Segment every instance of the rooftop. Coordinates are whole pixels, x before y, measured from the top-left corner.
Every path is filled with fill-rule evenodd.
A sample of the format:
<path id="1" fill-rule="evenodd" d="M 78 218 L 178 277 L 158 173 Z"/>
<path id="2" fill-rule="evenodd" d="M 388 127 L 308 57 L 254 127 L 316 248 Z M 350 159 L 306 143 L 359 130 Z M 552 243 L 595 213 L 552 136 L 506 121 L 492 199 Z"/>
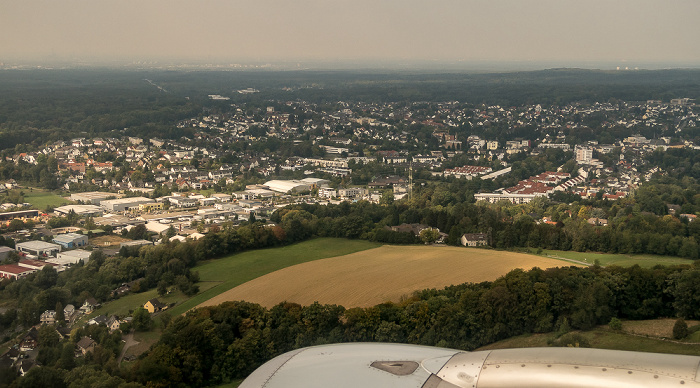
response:
<path id="1" fill-rule="evenodd" d="M 17 249 L 22 248 L 33 250 L 42 250 L 53 249 L 60 250 L 60 245 L 49 243 L 42 241 L 28 241 L 24 242 L 15 244 Z"/>

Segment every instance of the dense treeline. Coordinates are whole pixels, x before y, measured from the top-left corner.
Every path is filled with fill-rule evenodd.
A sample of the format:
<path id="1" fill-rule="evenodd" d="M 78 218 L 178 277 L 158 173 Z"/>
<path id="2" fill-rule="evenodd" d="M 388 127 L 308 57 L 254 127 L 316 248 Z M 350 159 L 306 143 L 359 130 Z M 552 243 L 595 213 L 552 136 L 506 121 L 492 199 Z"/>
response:
<path id="1" fill-rule="evenodd" d="M 352 238 L 399 244 L 420 243 L 420 239 L 411 233 L 390 231 L 387 227 L 408 223 L 419 223 L 438 228 L 447 234 L 446 244 L 459 245 L 463 233 L 486 233 L 491 247 L 503 249 L 534 248 L 622 253 L 670 255 L 696 259 L 700 256 L 700 222 L 666 214 L 669 205 L 679 206 L 679 212 L 694 212 L 700 205 L 697 185 L 688 177 L 685 182 L 666 178 L 656 184 L 641 187 L 634 197 L 612 202 L 601 199 L 569 203 L 554 203 L 542 198 L 525 205 L 513 205 L 507 202 L 491 205 L 467 203 L 471 193 L 468 182 L 456 181 L 426 186 L 417 191 L 413 200 L 381 204 L 343 202 L 337 205 L 291 205 L 274 213 L 270 219 L 277 224 L 271 227 L 262 222 L 245 223 L 240 226 L 225 225 L 219 230 L 214 230 L 201 240 L 183 243 L 174 242 L 135 250 L 124 249 L 117 258 L 107 259 L 98 254 L 87 265 L 74 267 L 60 274 L 53 273 L 48 269 L 22 280 L 0 282 L 0 297 L 17 301 L 17 310 L 8 318 L 0 320 L 4 327 L 9 327 L 13 321 L 26 325 L 37 323 L 40 312 L 54 307 L 57 302 L 80 304 L 89 296 L 105 301 L 111 298 L 111 291 L 123 283 L 135 282 L 134 291 L 156 288 L 163 290 L 174 286 L 188 294 L 196 294 L 198 274 L 190 269 L 200 261 L 246 250 L 283 245 L 305 240 L 314 236 Z M 592 218 L 608 219 L 608 226 L 595 226 L 587 221 Z M 144 227 L 139 225 L 130 232 L 132 238 L 143 237 Z M 537 222 L 542 216 L 550 218 L 549 223 Z"/>
<path id="2" fill-rule="evenodd" d="M 148 72 L 67 71 L 0 71 L 0 149 L 11 148 L 19 145 L 22 150 L 28 144 L 40 145 L 49 141 L 88 136 L 92 137 L 107 136 L 139 135 L 157 133 L 162 137 L 178 138 L 187 133 L 173 125 L 180 120 L 201 113 L 201 106 L 193 103 L 181 96 L 177 96 L 160 90 L 143 79 L 151 77 Z"/>
<path id="3" fill-rule="evenodd" d="M 700 83 L 697 70 L 674 70 L 627 72 L 608 72 L 570 69 L 494 74 L 450 74 L 300 71 L 296 72 L 192 72 L 77 70 L 45 71 L 4 71 L 0 73 L 0 148 L 4 149 L 29 144 L 39 145 L 49 141 L 81 136 L 111 136 L 130 135 L 151 137 L 154 132 L 160 137 L 176 139 L 192 133 L 173 125 L 179 120 L 200 115 L 204 107 L 217 111 L 225 108 L 229 103 L 210 101 L 206 96 L 213 93 L 231 96 L 231 102 L 255 105 L 269 104 L 269 100 L 301 100 L 318 103 L 352 102 L 457 101 L 473 104 L 499 104 L 505 106 L 519 106 L 525 104 L 564 104 L 574 101 L 606 101 L 613 99 L 640 101 L 659 99 L 666 101 L 679 96 L 699 98 Z M 253 95 L 240 95 L 234 91 L 253 86 L 261 91 Z"/>
<path id="4" fill-rule="evenodd" d="M 345 308 L 341 306 L 315 304 L 303 307 L 293 303 L 282 303 L 269 309 L 247 302 L 228 302 L 218 306 L 201 308 L 163 322 L 165 327 L 158 343 L 132 366 L 120 369 L 115 362 L 120 333 L 109 334 L 104 327 L 94 326 L 76 331 L 69 340 L 59 341 L 54 330 L 41 330 L 39 338 L 44 346 L 40 356 L 44 365 L 17 381 L 19 387 L 30 386 L 38 381 L 51 382 L 51 386 L 69 386 L 72 378 L 110 380 L 109 386 L 206 386 L 244 377 L 267 360 L 281 353 L 300 347 L 339 342 L 399 342 L 471 350 L 489 343 L 520 334 L 556 331 L 561 334 L 571 329 L 585 330 L 615 319 L 648 319 L 677 316 L 692 319 L 700 318 L 700 302 L 696 297 L 700 289 L 700 271 L 694 266 L 642 268 L 600 267 L 515 270 L 493 282 L 472 283 L 417 292 L 402 303 L 386 303 L 368 308 Z M 76 340 L 88 334 L 99 343 L 95 354 L 75 360 L 72 353 Z"/>
<path id="5" fill-rule="evenodd" d="M 200 308 L 170 321 L 159 343 L 123 377 L 154 386 L 201 386 L 244 377 L 262 363 L 280 353 L 301 347 L 328 343 L 369 341 L 396 342 L 438 346 L 469 350 L 498 340 L 525 333 L 572 329 L 589 329 L 596 325 L 608 323 L 613 317 L 628 319 L 647 319 L 672 316 L 697 317 L 700 305 L 693 295 L 697 290 L 700 271 L 689 267 L 643 269 L 637 266 L 629 268 L 611 267 L 540 269 L 528 271 L 516 270 L 493 282 L 454 286 L 441 290 L 426 290 L 399 304 L 387 303 L 368 308 L 345 309 L 341 306 L 315 304 L 305 307 L 290 303 L 282 303 L 268 310 L 258 305 L 244 302 L 230 302 L 214 307 Z"/>

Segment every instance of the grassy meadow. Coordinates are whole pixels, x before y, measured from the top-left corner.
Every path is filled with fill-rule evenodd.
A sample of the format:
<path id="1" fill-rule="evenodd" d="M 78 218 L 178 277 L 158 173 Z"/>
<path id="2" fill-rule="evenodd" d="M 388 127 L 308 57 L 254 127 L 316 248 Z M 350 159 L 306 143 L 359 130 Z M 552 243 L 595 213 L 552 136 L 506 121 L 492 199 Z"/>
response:
<path id="1" fill-rule="evenodd" d="M 632 266 L 636 264 L 644 268 L 650 268 L 657 265 L 668 265 L 693 264 L 692 260 L 676 257 L 669 256 L 649 255 L 619 254 L 588 252 L 565 251 L 553 250 L 544 250 L 539 254 L 548 257 L 581 262 L 591 265 L 593 265 L 597 259 L 601 266 L 616 265 L 624 267 Z M 536 252 L 533 248 L 531 252 Z"/>
<path id="2" fill-rule="evenodd" d="M 38 208 L 36 209 L 44 210 L 48 207 L 56 207 L 68 204 L 71 202 L 64 198 L 51 192 L 49 192 L 39 189 L 34 188 L 31 192 L 29 189 L 21 189 L 24 193 L 24 198 L 25 202 L 31 203 L 33 207 Z"/>

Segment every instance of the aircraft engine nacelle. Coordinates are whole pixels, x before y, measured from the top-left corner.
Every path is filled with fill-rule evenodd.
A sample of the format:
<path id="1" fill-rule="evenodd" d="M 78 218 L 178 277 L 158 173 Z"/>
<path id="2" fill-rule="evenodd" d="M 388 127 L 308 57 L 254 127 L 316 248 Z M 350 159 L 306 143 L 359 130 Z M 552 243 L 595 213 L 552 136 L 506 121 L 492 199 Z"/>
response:
<path id="1" fill-rule="evenodd" d="M 326 388 L 383 387 L 406 388 L 555 388 L 574 387 L 578 388 L 615 387 L 629 388 L 656 387 L 700 387 L 700 357 L 584 348 L 528 348 L 467 352 L 449 349 L 412 345 L 375 343 L 350 343 L 303 348 L 283 354 L 269 361 L 256 370 L 241 384 L 239 388 Z"/>

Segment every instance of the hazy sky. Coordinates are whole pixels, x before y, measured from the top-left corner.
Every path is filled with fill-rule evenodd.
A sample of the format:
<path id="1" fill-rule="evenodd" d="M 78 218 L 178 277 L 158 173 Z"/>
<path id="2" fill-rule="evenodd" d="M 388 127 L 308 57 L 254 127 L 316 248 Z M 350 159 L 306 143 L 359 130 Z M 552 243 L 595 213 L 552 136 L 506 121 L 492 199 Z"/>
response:
<path id="1" fill-rule="evenodd" d="M 253 61 L 408 61 L 427 60 L 450 61 L 520 61 L 585 63 L 596 62 L 643 63 L 656 62 L 700 65 L 700 0 L 343 0 L 0 0 L 0 62 L 28 60 L 104 60 L 248 62 Z"/>

